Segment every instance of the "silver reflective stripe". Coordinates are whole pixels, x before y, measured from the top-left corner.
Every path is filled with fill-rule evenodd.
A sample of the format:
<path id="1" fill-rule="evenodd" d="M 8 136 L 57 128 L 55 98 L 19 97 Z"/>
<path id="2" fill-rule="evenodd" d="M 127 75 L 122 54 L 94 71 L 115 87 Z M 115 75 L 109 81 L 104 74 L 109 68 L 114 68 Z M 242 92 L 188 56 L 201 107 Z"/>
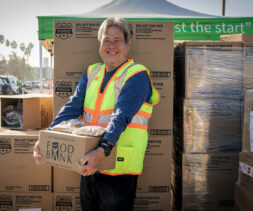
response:
<path id="1" fill-rule="evenodd" d="M 93 115 L 91 114 L 87 114 L 89 113 L 84 112 L 82 117 L 86 122 L 91 123 L 92 121 Z"/>
<path id="2" fill-rule="evenodd" d="M 135 65 L 137 64 L 133 63 L 128 66 L 130 67 L 127 67 L 121 75 L 119 79 L 120 80 L 117 80 L 114 84 L 114 104 L 116 104 L 118 98 L 120 93 L 123 86 L 123 83 L 127 73 L 129 69 Z"/>
<path id="3" fill-rule="evenodd" d="M 86 87 L 86 91 L 97 74 L 100 70 L 102 66 L 102 64 L 98 64 L 93 71 L 89 74 L 88 78 L 88 82 Z"/>
<path id="4" fill-rule="evenodd" d="M 150 118 L 138 115 L 135 115 L 132 120 L 131 123 L 134 123 L 148 126 L 149 120 Z"/>
<path id="5" fill-rule="evenodd" d="M 102 124 L 109 123 L 109 122 L 111 118 L 111 114 L 107 114 L 105 115 L 100 115 L 97 122 L 98 124 Z"/>

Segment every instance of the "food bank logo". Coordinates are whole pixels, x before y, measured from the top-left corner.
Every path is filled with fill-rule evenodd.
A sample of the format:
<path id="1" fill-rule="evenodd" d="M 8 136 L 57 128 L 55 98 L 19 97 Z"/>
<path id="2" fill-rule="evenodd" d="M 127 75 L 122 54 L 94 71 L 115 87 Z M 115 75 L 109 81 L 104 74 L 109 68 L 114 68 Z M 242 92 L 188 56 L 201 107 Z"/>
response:
<path id="1" fill-rule="evenodd" d="M 3 154 L 1 155 L 11 152 L 11 139 L 9 138 L 0 138 L 0 154 Z"/>
<path id="2" fill-rule="evenodd" d="M 11 210 L 13 205 L 12 200 L 12 196 L 10 195 L 0 195 L 0 210 L 4 211 Z"/>
<path id="3" fill-rule="evenodd" d="M 56 196 L 56 203 L 55 205 L 57 210 L 62 210 L 67 211 L 72 210 L 72 200 L 71 196 L 67 196 L 63 195 L 64 196 Z"/>
<path id="4" fill-rule="evenodd" d="M 64 98 L 70 96 L 72 93 L 72 84 L 71 82 L 61 81 L 56 81 L 55 86 L 55 94 L 60 97 Z"/>
<path id="5" fill-rule="evenodd" d="M 57 23 L 56 26 L 55 33 L 56 37 L 64 40 L 69 38 L 72 37 L 72 24 L 70 23 Z"/>
<path id="6" fill-rule="evenodd" d="M 46 159 L 48 159 L 56 161 L 60 161 L 65 163 L 72 164 L 72 160 L 71 160 L 73 152 L 74 152 L 74 146 L 69 144 L 69 145 L 64 143 L 54 142 L 49 141 L 47 142 L 46 155 Z"/>

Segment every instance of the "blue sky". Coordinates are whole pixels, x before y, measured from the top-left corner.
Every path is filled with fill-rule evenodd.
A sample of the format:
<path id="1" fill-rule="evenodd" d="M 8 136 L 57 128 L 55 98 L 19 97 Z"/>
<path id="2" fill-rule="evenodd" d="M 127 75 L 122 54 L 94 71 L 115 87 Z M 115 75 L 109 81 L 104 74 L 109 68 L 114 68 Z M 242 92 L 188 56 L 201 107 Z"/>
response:
<path id="1" fill-rule="evenodd" d="M 15 40 L 18 44 L 22 42 L 28 45 L 30 41 L 35 45 L 29 61 L 30 65 L 35 66 L 39 66 L 39 44 L 37 32 L 38 29 L 37 16 L 45 16 L 69 14 L 85 13 L 112 1 L 110 0 L 40 0 L 1 0 L 0 15 L 0 34 L 2 34 L 11 41 Z M 167 0 L 181 7 L 199 12 L 215 15 L 221 15 L 221 10 L 222 0 Z M 226 16 L 233 16 L 237 17 L 244 16 L 253 17 L 253 0 L 226 0 Z M 11 51 L 7 48 L 0 44 L 0 55 L 8 55 Z M 49 57 L 49 54 L 43 49 L 43 56 Z M 21 52 L 17 54 L 21 56 Z"/>

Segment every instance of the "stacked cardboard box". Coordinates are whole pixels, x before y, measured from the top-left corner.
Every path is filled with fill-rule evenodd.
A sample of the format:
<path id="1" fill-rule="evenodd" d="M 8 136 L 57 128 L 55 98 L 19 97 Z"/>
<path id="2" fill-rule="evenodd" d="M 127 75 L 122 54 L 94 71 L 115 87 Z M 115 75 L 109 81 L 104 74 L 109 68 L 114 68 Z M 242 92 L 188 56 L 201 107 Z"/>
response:
<path id="1" fill-rule="evenodd" d="M 243 104 L 242 100 L 244 96 L 243 87 L 243 54 L 241 42 L 186 42 L 175 48 L 176 62 L 176 86 L 175 115 L 179 115 L 175 119 L 174 158 L 173 167 L 175 174 L 173 181 L 173 198 L 175 199 L 182 197 L 182 203 L 175 201 L 176 207 L 182 207 L 183 210 L 233 210 L 234 184 L 237 178 L 238 154 L 241 149 L 241 119 Z"/>
<path id="2" fill-rule="evenodd" d="M 241 211 L 252 210 L 253 208 L 253 200 L 252 202 L 253 196 L 252 198 L 253 192 L 253 156 L 252 152 L 242 152 L 240 153 L 239 166 L 239 177 L 238 181 L 235 186 L 235 209 Z"/>
<path id="3" fill-rule="evenodd" d="M 53 117 L 53 97 L 49 95 L 32 95 L 28 95 L 12 96 L 1 96 L 1 104 L 0 108 L 1 114 L 0 126 L 2 127 L 18 129 L 38 129 L 47 128 L 51 124 Z M 9 124 L 7 124 L 3 117 L 3 116 L 9 112 L 13 114 Z M 19 116 L 20 120 L 15 124 L 14 123 Z"/>
<path id="4" fill-rule="evenodd" d="M 133 37 L 130 51 L 128 56 L 133 57 L 135 62 L 145 65 L 151 72 L 151 78 L 156 88 L 161 93 L 159 105 L 155 106 L 149 126 L 149 139 L 144 164 L 143 174 L 139 178 L 137 188 L 137 196 L 135 210 L 143 210 L 143 199 L 145 199 L 145 210 L 151 210 L 155 209 L 153 205 L 155 199 L 156 209 L 165 210 L 170 210 L 170 188 L 172 149 L 173 101 L 173 23 L 165 22 L 130 21 L 133 31 Z M 91 64 L 101 61 L 98 53 L 99 45 L 97 38 L 97 31 L 102 21 L 76 21 L 56 20 L 54 24 L 55 28 L 54 40 L 55 50 L 55 56 L 54 83 L 55 87 L 54 94 L 54 116 L 56 116 L 62 106 L 68 101 L 70 96 L 74 93 L 76 86 L 86 67 Z M 77 194 L 79 190 L 80 176 L 74 172 L 68 172 L 62 169 L 54 168 L 54 190 L 55 194 Z M 60 174 L 62 179 L 58 179 Z"/>
<path id="5" fill-rule="evenodd" d="M 45 210 L 52 210 L 53 196 L 51 192 L 52 188 L 52 168 L 48 166 L 37 166 L 32 156 L 35 142 L 39 139 L 39 131 L 18 131 L 1 128 L 0 131 L 0 164 L 1 168 L 0 181 L 0 210 L 17 210 L 23 208 L 42 208 Z"/>

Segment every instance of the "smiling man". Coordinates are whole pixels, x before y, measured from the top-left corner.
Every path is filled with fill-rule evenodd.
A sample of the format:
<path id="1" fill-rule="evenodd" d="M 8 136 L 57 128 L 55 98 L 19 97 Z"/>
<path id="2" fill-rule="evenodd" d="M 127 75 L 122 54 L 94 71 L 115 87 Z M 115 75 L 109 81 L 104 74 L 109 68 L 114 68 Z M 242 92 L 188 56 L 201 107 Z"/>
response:
<path id="1" fill-rule="evenodd" d="M 81 116 L 80 120 L 89 125 L 96 125 L 103 126 L 107 129 L 97 148 L 83 156 L 80 162 L 79 167 L 82 172 L 80 187 L 80 198 L 83 211 L 132 211 L 136 192 L 137 179 L 142 171 L 144 157 L 148 139 L 147 129 L 153 106 L 159 101 L 159 94 L 153 86 L 150 80 L 150 73 L 145 66 L 135 63 L 132 58 L 127 58 L 131 43 L 132 31 L 127 21 L 121 18 L 107 18 L 101 25 L 98 32 L 98 39 L 100 43 L 99 53 L 104 63 L 98 63 L 88 66 L 77 86 L 75 93 L 60 111 L 58 115 L 51 125 L 50 128 L 65 120 L 73 119 Z M 105 157 L 110 155 L 111 150 L 117 143 L 116 165 L 114 169 L 98 170 L 98 165 Z M 38 142 L 35 147 L 34 158 L 40 158 Z"/>

